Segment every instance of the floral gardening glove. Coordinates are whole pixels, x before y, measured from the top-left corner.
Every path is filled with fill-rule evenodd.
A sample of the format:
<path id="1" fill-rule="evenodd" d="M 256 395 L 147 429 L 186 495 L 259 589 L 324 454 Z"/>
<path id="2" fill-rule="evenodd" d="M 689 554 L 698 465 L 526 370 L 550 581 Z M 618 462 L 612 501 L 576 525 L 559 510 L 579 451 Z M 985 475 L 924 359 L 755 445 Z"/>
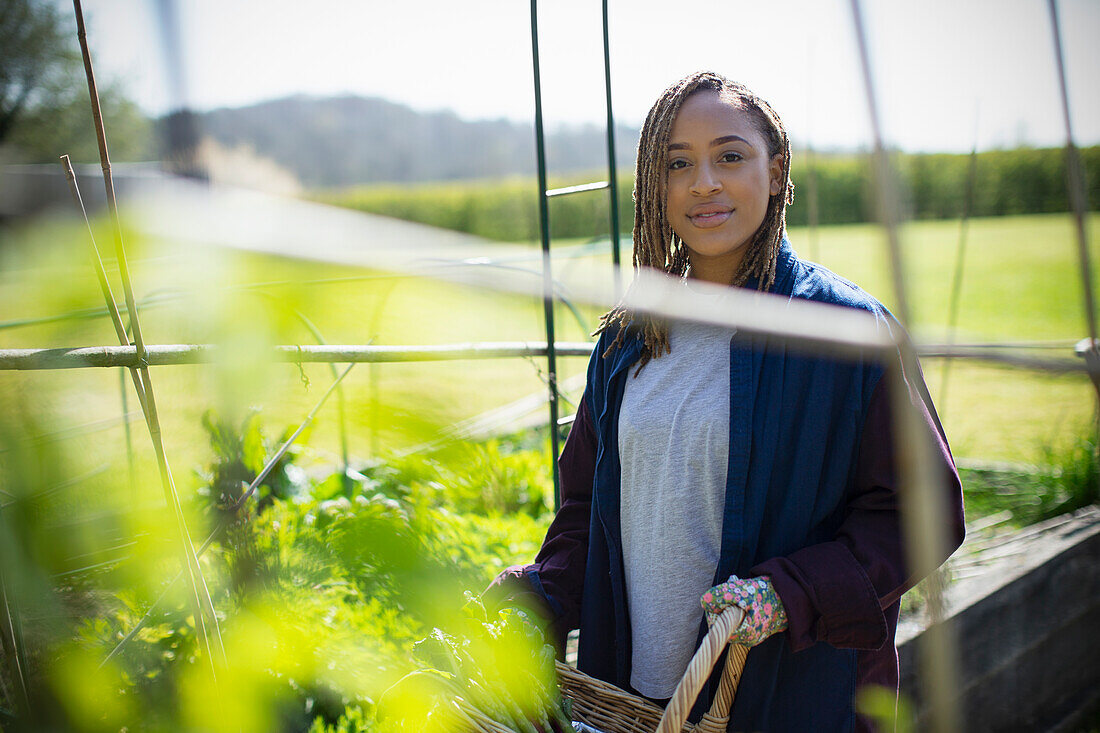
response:
<path id="1" fill-rule="evenodd" d="M 770 636 L 787 629 L 788 621 L 783 604 L 776 593 L 770 579 L 766 576 L 745 580 L 732 575 L 729 580 L 712 588 L 701 596 L 701 605 L 708 614 L 717 615 L 727 608 L 736 605 L 746 612 L 742 622 L 731 634 L 730 642 L 750 647 L 755 646 Z"/>

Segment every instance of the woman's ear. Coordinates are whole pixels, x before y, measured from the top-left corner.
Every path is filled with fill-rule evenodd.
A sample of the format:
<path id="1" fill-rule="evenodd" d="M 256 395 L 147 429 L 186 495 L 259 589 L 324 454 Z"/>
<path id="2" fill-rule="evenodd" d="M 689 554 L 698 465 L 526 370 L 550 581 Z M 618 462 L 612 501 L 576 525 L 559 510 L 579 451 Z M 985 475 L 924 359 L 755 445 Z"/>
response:
<path id="1" fill-rule="evenodd" d="M 773 196 L 780 194 L 783 169 L 784 157 L 782 154 L 777 154 L 772 157 L 769 167 L 770 183 L 769 185 L 770 195 Z"/>

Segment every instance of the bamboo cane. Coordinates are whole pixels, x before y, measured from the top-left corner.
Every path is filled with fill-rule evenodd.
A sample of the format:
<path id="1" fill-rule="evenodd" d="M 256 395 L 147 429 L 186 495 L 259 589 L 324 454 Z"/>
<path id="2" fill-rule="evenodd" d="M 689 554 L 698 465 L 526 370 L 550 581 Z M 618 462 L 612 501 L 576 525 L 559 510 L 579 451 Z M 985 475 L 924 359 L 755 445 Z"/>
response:
<path id="1" fill-rule="evenodd" d="M 27 669 L 26 649 L 17 608 L 13 608 L 17 599 L 10 593 L 3 568 L 0 564 L 0 603 L 3 607 L 3 615 L 0 622 L 0 648 L 6 651 L 15 672 L 13 676 L 18 686 L 20 702 L 26 710 L 30 710 L 28 684 L 26 679 Z"/>
<path id="2" fill-rule="evenodd" d="M 129 346 L 126 329 L 123 323 L 107 278 L 101 255 L 98 249 L 86 210 L 84 206 L 75 174 L 68 156 L 64 154 L 61 158 L 73 197 L 84 218 L 93 252 L 93 261 L 100 286 L 120 344 L 124 346 Z M 153 429 L 146 388 L 147 378 L 143 378 L 138 366 L 130 365 L 129 369 L 142 412 L 152 435 Z M 205 625 L 202 616 L 203 608 L 200 597 L 196 594 L 195 617 L 209 652 L 209 643 L 206 639 Z M 136 322 L 136 309 L 130 312 L 132 324 Z M 173 485 L 171 496 L 178 500 Z M 189 533 L 185 544 L 190 547 Z M 131 482 L 132 480 L 132 455 L 131 457 Z M 215 619 L 211 602 L 211 614 Z M 176 516 L 179 523 L 180 511 Z M 189 561 L 185 556 L 185 561 L 190 565 Z"/>
<path id="3" fill-rule="evenodd" d="M 97 245 L 87 212 L 83 202 L 78 183 L 68 155 L 61 155 L 61 160 L 74 201 L 81 213 L 86 225 L 93 254 L 93 262 L 100 287 L 120 345 L 127 346 L 129 342 L 114 296 L 107 278 L 101 255 Z M 130 370 L 141 408 L 148 420 L 144 386 L 135 368 L 131 367 Z"/>
<path id="4" fill-rule="evenodd" d="M 84 308 L 52 315 L 27 318 L 22 318 L 0 322 L 0 330 L 4 330 L 84 319 L 97 319 L 109 314 L 109 308 Z M 179 299 L 178 295 L 165 296 L 163 295 L 155 298 L 147 296 L 140 301 L 142 306 L 147 310 L 150 306 L 158 306 Z"/>
<path id="5" fill-rule="evenodd" d="M 265 464 L 232 509 L 238 510 L 252 494 L 305 429 L 310 425 L 328 398 L 352 369 L 354 363 L 348 366 L 333 382 L 304 420 L 294 432 Z M 164 598 L 183 574 L 182 568 L 160 594 L 140 620 L 123 638 L 100 664 L 100 669 L 121 650 L 146 624 Z M 212 531 L 196 552 L 197 556 L 201 557 L 213 542 L 223 526 L 219 526 Z"/>
<path id="6" fill-rule="evenodd" d="M 95 476 L 103 474 L 110 470 L 110 464 L 103 464 L 96 468 L 74 477 L 65 480 L 61 482 L 47 487 L 36 492 L 29 497 L 24 497 L 14 498 L 10 501 L 0 504 L 0 509 L 6 508 L 19 502 L 28 499 L 39 500 L 46 497 L 77 485 Z"/>
<path id="7" fill-rule="evenodd" d="M 1059 19 L 1055 0 L 1048 0 L 1048 4 L 1053 40 L 1066 142 L 1065 147 L 1067 170 L 1067 186 L 1072 209 L 1081 270 L 1084 309 L 1089 336 L 1092 340 L 1092 350 L 1096 352 L 1098 332 L 1096 306 L 1091 277 L 1091 265 L 1086 228 L 1087 194 L 1080 157 L 1074 139 L 1066 78 Z"/>
<path id="8" fill-rule="evenodd" d="M 948 326 L 945 340 L 950 346 L 954 341 L 958 318 L 969 221 L 972 211 L 978 159 L 978 134 L 977 115 L 975 115 L 975 130 L 973 146 L 969 158 L 965 192 L 960 220 L 959 237 L 949 305 Z M 952 361 L 944 363 L 941 379 L 941 386 L 938 398 L 940 415 L 942 420 L 945 411 L 950 372 Z"/>
<path id="9" fill-rule="evenodd" d="M 379 413 L 380 395 L 379 375 L 377 367 L 373 364 L 369 364 L 367 370 L 367 379 L 369 414 L 368 424 L 369 446 L 371 457 L 377 457 L 380 452 L 380 417 Z M 379 320 L 384 315 L 389 299 L 402 280 L 391 279 L 381 288 L 370 317 L 368 331 L 371 335 L 372 340 L 377 337 Z"/>
<path id="10" fill-rule="evenodd" d="M 911 394 L 904 374 L 919 375 L 915 349 L 905 333 L 898 338 L 898 356 L 887 360 L 887 376 L 892 392 L 898 461 L 905 488 L 902 517 L 909 564 L 916 572 L 929 577 L 930 624 L 922 650 L 922 683 L 930 701 L 932 729 L 941 733 L 959 730 L 956 669 L 949 628 L 942 623 L 943 605 L 943 585 L 937 566 L 947 544 L 940 518 L 944 513 L 936 479 L 930 475 L 932 448 L 914 407 L 922 398 Z M 904 329 L 911 325 L 897 223 L 898 200 L 884 144 L 860 0 L 849 0 L 874 140 L 873 156 L 878 187 L 878 211 L 887 236 L 899 320 Z"/>
<path id="11" fill-rule="evenodd" d="M 128 399 L 124 372 L 119 371 L 119 381 L 124 433 L 127 457 L 127 462 L 131 499 L 137 501 L 137 489 L 135 469 L 135 461 L 131 426 L 128 418 L 129 412 Z"/>
<path id="12" fill-rule="evenodd" d="M 1048 8 L 1051 22 L 1066 140 L 1065 148 L 1068 190 L 1074 220 L 1083 290 L 1083 302 L 1088 330 L 1088 346 L 1081 355 L 1092 368 L 1090 375 L 1098 399 L 1094 428 L 1095 445 L 1094 456 L 1100 462 L 1100 343 L 1098 336 L 1096 306 L 1092 283 L 1092 272 L 1086 227 L 1087 195 L 1082 165 L 1074 139 L 1059 19 L 1055 0 L 1048 0 Z"/>
<path id="13" fill-rule="evenodd" d="M 281 345 L 258 357 L 286 363 L 366 363 L 370 364 L 492 359 L 516 357 L 533 358 L 546 355 L 544 343 L 501 342 L 495 343 L 422 346 L 392 346 L 346 345 L 312 346 Z M 134 346 L 65 349 L 0 349 L 0 370 L 39 370 L 126 367 L 137 365 L 137 354 Z M 1098 366 L 1089 361 L 1013 353 L 1004 349 L 1037 349 L 1013 344 L 931 345 L 915 347 L 922 358 L 959 359 L 1006 365 L 1056 374 L 1083 373 L 1098 374 Z M 149 365 L 156 366 L 210 363 L 216 360 L 216 347 L 208 345 L 181 344 L 177 345 L 149 345 L 146 351 Z M 559 342 L 556 350 L 560 356 L 590 357 L 593 345 L 589 343 Z M 1058 346 L 1068 352 L 1073 346 Z M 798 345 L 797 337 L 791 337 L 792 343 Z M 847 352 L 836 347 L 842 357 Z"/>
<path id="14" fill-rule="evenodd" d="M 886 233 L 896 303 L 895 308 L 898 321 L 908 330 L 911 324 L 909 306 L 897 224 L 898 198 L 895 181 L 883 138 L 866 37 L 864 30 L 859 0 L 851 0 L 851 8 L 873 136 L 872 160 L 874 168 L 873 173 L 876 186 L 876 206 L 879 219 Z"/>
<path id="15" fill-rule="evenodd" d="M 812 78 L 814 69 L 815 43 L 811 35 L 807 54 L 808 66 L 807 74 L 811 77 L 811 82 L 808 86 L 806 110 L 807 120 L 805 158 L 807 162 L 806 175 L 807 199 L 807 215 L 809 259 L 815 262 L 820 262 L 819 240 L 819 200 L 817 184 L 816 160 L 812 134 L 813 126 L 813 109 Z"/>
<path id="16" fill-rule="evenodd" d="M 216 612 L 194 550 L 180 500 L 176 490 L 163 445 L 162 434 L 150 377 L 145 360 L 145 347 L 140 327 L 119 219 L 104 125 L 97 90 L 80 0 L 73 0 L 78 36 L 89 89 L 89 94 L 104 180 L 107 203 L 114 229 L 116 253 L 139 364 L 138 375 L 144 394 L 143 409 L 157 459 L 161 481 L 166 500 L 174 513 L 185 565 L 189 575 L 196 624 L 206 648 L 211 672 L 216 681 L 215 646 L 218 659 L 225 663 L 225 653 Z M 207 625 L 207 614 L 213 630 L 213 645 Z"/>

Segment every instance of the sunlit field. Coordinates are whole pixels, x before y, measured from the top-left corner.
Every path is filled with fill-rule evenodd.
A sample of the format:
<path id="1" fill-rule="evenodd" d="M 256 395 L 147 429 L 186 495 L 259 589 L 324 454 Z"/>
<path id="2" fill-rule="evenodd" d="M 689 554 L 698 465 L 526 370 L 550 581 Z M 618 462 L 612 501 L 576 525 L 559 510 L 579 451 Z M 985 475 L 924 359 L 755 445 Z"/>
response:
<path id="1" fill-rule="evenodd" d="M 1033 352 L 1049 356 L 1069 356 L 1069 345 L 1087 335 L 1081 276 L 1072 222 L 1069 214 L 974 220 L 969 224 L 955 344 L 1054 342 L 1058 348 Z M 929 359 L 922 366 L 956 456 L 973 460 L 1042 462 L 1045 453 L 1086 432 L 1095 408 L 1096 395 L 1085 375 L 1057 376 L 968 361 L 955 361 L 944 384 L 945 360 Z M 914 336 L 922 343 L 941 344 L 948 340 L 949 301 L 959 241 L 959 222 L 911 222 L 902 231 Z M 881 229 L 865 226 L 822 228 L 816 253 L 805 229 L 791 232 L 797 249 L 864 287 L 890 307 L 895 301 Z M 1090 217 L 1091 247 L 1095 254 L 1097 215 Z"/>
<path id="2" fill-rule="evenodd" d="M 487 292 L 424 279 L 215 249 L 176 253 L 132 236 L 127 243 L 147 343 L 215 343 L 227 346 L 232 358 L 226 367 L 178 366 L 152 370 L 168 447 L 184 486 L 193 481 L 191 469 L 208 459 L 201 415 L 210 408 L 229 417 L 260 409 L 262 423 L 276 433 L 299 423 L 334 377 L 327 365 L 268 365 L 261 356 L 270 344 L 360 344 L 409 345 L 544 339 L 542 305 L 534 298 Z M 1086 335 L 1080 281 L 1069 216 L 1049 215 L 973 221 L 970 226 L 955 343 L 1060 342 L 1063 348 L 1043 354 L 1069 355 L 1068 344 Z M 438 363 L 358 365 L 344 381 L 347 439 L 351 455 L 361 459 L 403 450 L 432 439 L 458 421 L 543 390 L 544 360 L 497 359 Z M 956 362 L 943 382 L 944 361 L 931 359 L 923 367 L 957 455 L 978 460 L 1040 461 L 1045 449 L 1083 430 L 1093 411 L 1093 393 L 1084 376 L 1054 376 L 971 362 Z M 90 264 L 85 233 L 73 221 L 41 221 L 4 234 L 0 282 L 1 348 L 109 345 L 115 341 Z M 76 444 L 95 466 L 115 473 L 127 464 L 119 375 L 112 369 L 0 372 L 0 394 L 33 410 L 41 431 L 77 430 Z M 959 235 L 958 222 L 918 222 L 903 231 L 914 334 L 923 343 L 946 343 L 949 296 Z M 891 306 L 894 300 L 881 229 L 870 225 L 822 227 L 814 241 L 803 228 L 790 232 L 796 250 L 856 282 Z M 326 407 L 305 442 L 308 457 L 321 465 L 339 459 L 340 443 L 335 400 Z M 557 306 L 558 341 L 585 341 L 597 322 L 598 311 L 580 308 L 581 323 L 572 310 Z M 579 241 L 554 242 L 571 256 L 554 264 L 559 272 L 607 255 L 577 256 Z M 136 424 L 132 442 L 139 465 L 149 467 L 147 444 Z M 584 372 L 583 358 L 561 360 L 562 379 Z M 111 236 L 103 226 L 99 244 L 107 255 Z M 517 265 L 536 272 L 540 262 L 534 257 Z M 127 409 L 140 420 L 140 413 L 131 395 Z M 36 319 L 69 315 L 65 319 L 35 323 Z"/>
<path id="3" fill-rule="evenodd" d="M 956 329 L 952 341 L 957 344 L 1042 344 L 1054 347 L 1030 352 L 1050 357 L 1070 357 L 1073 343 L 1087 335 L 1080 268 L 1070 215 L 1044 215 L 973 220 L 969 223 Z M 981 462 L 1042 462 L 1048 453 L 1088 431 L 1097 397 L 1085 375 L 1054 375 L 959 359 L 950 365 L 944 381 L 945 359 L 925 359 L 923 369 L 956 457 Z M 920 344 L 948 344 L 949 304 L 960 237 L 958 221 L 928 221 L 907 223 L 901 230 L 912 331 Z M 799 256 L 817 261 L 864 288 L 893 309 L 896 303 L 884 234 L 881 227 L 866 224 L 821 227 L 814 237 L 807 228 L 793 228 L 789 235 Z M 1090 245 L 1095 253 L 1098 215 L 1090 217 Z M 1097 285 L 1094 253 L 1094 290 Z"/>

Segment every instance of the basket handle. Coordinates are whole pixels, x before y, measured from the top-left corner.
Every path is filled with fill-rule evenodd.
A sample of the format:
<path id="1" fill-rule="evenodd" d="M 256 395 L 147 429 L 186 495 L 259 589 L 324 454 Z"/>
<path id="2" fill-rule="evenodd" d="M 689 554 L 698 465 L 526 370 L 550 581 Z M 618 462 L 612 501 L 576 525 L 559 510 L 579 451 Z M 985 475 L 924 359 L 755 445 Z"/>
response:
<path id="1" fill-rule="evenodd" d="M 656 733 L 680 733 L 692 706 L 721 653 L 728 643 L 732 633 L 744 619 L 744 611 L 736 606 L 730 606 L 715 619 L 702 643 L 690 662 L 661 719 Z M 711 707 L 695 729 L 701 733 L 708 733 L 726 730 L 726 724 L 749 648 L 738 644 L 731 644 L 719 687 Z"/>

